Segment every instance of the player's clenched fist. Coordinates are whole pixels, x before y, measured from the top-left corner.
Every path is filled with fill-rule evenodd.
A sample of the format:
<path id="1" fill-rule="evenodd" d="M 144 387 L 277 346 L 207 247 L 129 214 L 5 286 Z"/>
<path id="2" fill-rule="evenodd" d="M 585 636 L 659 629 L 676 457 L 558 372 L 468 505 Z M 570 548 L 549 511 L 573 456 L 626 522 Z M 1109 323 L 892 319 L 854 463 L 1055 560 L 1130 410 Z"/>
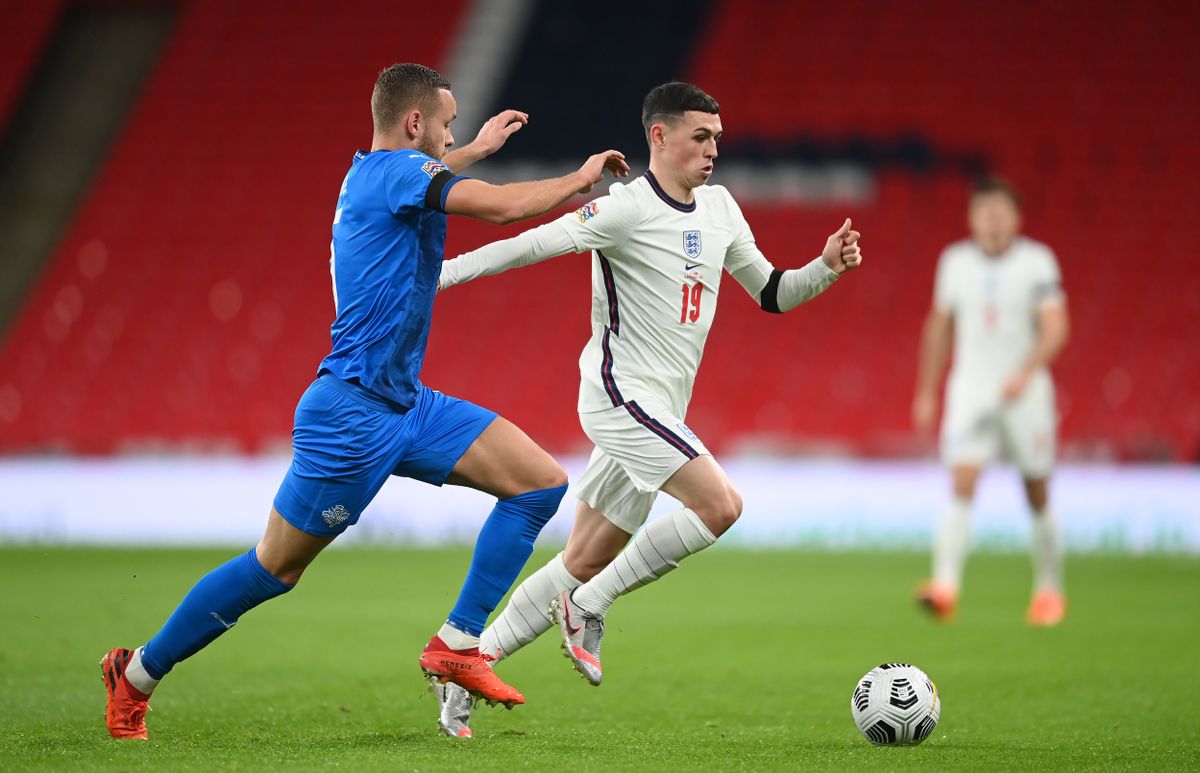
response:
<path id="1" fill-rule="evenodd" d="M 829 269 L 840 275 L 861 265 L 862 255 L 859 243 L 861 233 L 851 229 L 851 221 L 848 217 L 841 228 L 829 237 L 822 253 L 822 258 Z"/>
<path id="2" fill-rule="evenodd" d="M 592 156 L 581 167 L 579 172 L 585 181 L 578 192 L 582 194 L 588 193 L 597 182 L 602 180 L 605 169 L 615 178 L 628 176 L 630 169 L 629 165 L 625 162 L 623 154 L 615 150 L 609 150 Z"/>

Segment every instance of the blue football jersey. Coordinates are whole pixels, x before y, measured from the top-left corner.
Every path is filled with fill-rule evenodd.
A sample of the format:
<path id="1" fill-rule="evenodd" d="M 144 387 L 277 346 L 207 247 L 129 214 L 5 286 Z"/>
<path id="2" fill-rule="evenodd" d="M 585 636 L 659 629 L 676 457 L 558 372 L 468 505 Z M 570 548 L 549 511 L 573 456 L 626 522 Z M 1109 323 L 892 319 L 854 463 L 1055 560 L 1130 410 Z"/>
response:
<path id="1" fill-rule="evenodd" d="M 421 387 L 419 380 L 443 257 L 446 228 L 445 199 L 452 186 L 464 178 L 453 173 L 446 165 L 417 150 L 357 152 L 341 187 L 333 224 L 330 263 L 335 299 L 336 318 L 331 327 L 332 349 L 319 368 L 345 381 L 356 381 L 370 392 L 407 408 L 412 406 Z"/>

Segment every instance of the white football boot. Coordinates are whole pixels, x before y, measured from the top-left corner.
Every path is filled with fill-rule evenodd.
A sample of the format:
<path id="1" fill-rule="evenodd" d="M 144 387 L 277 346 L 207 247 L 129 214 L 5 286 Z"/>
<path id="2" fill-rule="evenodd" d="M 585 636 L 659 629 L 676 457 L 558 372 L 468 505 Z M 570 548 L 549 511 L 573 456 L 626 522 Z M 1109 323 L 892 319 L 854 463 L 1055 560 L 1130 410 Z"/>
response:
<path id="1" fill-rule="evenodd" d="M 469 693 L 462 687 L 452 682 L 440 683 L 435 680 L 431 680 L 431 689 L 437 697 L 440 705 L 440 712 L 438 720 L 438 726 L 444 734 L 451 737 L 466 738 L 472 737 L 472 732 L 468 724 L 472 710 L 473 702 Z"/>
<path id="2" fill-rule="evenodd" d="M 601 641 L 604 633 L 604 618 L 587 613 L 572 601 L 571 591 L 565 591 L 552 601 L 550 611 L 554 621 L 558 624 L 562 638 L 562 648 L 576 670 L 590 683 L 597 686 L 601 683 L 602 673 L 600 658 Z"/>

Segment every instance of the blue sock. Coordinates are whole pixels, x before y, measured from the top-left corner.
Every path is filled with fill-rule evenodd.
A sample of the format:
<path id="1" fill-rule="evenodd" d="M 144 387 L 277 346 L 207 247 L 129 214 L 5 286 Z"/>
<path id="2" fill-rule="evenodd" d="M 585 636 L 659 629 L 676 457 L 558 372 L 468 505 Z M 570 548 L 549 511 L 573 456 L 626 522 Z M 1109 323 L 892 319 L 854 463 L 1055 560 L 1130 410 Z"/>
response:
<path id="1" fill-rule="evenodd" d="M 567 489 L 565 484 L 560 487 L 536 490 L 498 501 L 479 534 L 470 568 L 459 597 L 447 620 L 452 626 L 472 636 L 479 637 L 486 626 L 487 618 L 510 588 L 532 552 L 535 540 L 543 527 L 555 513 Z"/>
<path id="2" fill-rule="evenodd" d="M 142 664 L 151 678 L 160 679 L 172 669 L 174 665 L 196 653 L 234 625 L 242 614 L 263 602 L 289 591 L 293 586 L 280 581 L 263 568 L 253 549 L 211 571 L 193 586 L 159 632 L 146 644 L 142 654 Z"/>

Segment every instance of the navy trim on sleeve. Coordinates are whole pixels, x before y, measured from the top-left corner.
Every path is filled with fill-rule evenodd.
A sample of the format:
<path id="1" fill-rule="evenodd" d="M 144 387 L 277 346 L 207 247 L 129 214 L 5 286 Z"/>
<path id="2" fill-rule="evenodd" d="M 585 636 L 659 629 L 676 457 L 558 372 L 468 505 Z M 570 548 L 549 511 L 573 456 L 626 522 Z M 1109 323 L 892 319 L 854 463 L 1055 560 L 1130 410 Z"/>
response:
<path id="1" fill-rule="evenodd" d="M 778 290 L 780 281 L 784 272 L 779 269 L 773 269 L 767 283 L 760 294 L 760 305 L 763 310 L 772 313 L 783 313 L 778 304 Z"/>
<path id="2" fill-rule="evenodd" d="M 445 169 L 433 177 L 427 189 L 425 199 L 425 207 L 445 213 L 445 197 L 451 187 L 462 178 L 449 169 Z"/>

